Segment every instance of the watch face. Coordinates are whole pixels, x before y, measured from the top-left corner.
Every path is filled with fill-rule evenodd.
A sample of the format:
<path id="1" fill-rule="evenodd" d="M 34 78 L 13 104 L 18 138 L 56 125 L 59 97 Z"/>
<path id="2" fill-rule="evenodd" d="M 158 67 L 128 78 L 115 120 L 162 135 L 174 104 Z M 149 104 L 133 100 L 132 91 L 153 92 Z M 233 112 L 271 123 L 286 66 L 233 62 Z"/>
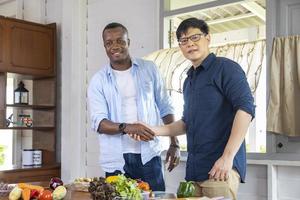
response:
<path id="1" fill-rule="evenodd" d="M 119 131 L 122 132 L 123 132 L 126 127 L 126 124 L 125 123 L 121 123 L 119 126 Z"/>

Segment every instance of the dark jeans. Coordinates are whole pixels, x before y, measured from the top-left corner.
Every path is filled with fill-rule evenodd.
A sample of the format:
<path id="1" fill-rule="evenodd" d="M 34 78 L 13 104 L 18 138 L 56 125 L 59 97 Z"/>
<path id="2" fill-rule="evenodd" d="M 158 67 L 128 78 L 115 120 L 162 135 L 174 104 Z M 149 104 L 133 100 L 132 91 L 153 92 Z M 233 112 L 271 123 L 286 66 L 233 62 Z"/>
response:
<path id="1" fill-rule="evenodd" d="M 111 172 L 105 172 L 105 176 L 106 178 L 110 176 L 115 176 L 121 174 L 122 174 L 122 172 L 118 170 L 115 171 L 110 173 Z"/>
<path id="2" fill-rule="evenodd" d="M 161 160 L 160 156 L 157 156 L 153 158 L 144 165 L 142 163 L 141 158 L 141 154 L 125 153 L 127 154 L 123 154 L 123 155 L 125 162 L 124 170 L 125 172 L 125 176 L 129 177 L 133 179 L 141 179 L 141 180 L 146 182 L 149 184 L 152 191 L 165 191 L 165 185 L 163 177 Z"/>

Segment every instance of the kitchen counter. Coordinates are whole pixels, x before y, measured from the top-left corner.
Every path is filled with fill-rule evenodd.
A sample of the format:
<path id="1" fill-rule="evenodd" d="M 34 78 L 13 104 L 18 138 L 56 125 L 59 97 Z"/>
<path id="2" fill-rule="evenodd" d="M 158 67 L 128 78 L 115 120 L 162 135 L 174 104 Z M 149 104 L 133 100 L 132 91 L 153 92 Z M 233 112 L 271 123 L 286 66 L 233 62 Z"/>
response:
<path id="1" fill-rule="evenodd" d="M 71 192 L 71 193 L 69 192 L 67 196 L 64 200 L 91 200 L 90 195 L 89 193 L 85 192 Z M 211 200 L 211 199 L 203 197 L 204 198 L 199 198 L 193 197 L 195 198 L 177 198 L 177 200 Z M 159 199 L 162 200 L 176 200 L 174 199 Z M 152 200 L 152 198 L 148 199 L 151 200 Z"/>
<path id="2" fill-rule="evenodd" d="M 86 192 L 72 191 L 68 191 L 68 193 L 65 199 L 63 200 L 92 200 L 90 196 L 90 193 Z M 192 198 L 176 198 L 176 200 L 212 200 L 214 199 L 210 199 L 205 197 L 194 197 Z M 174 198 L 172 199 L 157 199 L 160 200 L 175 200 Z M 154 198 L 149 198 L 149 200 L 154 200 Z"/>
<path id="3" fill-rule="evenodd" d="M 68 191 L 68 193 L 65 199 L 63 200 L 91 200 L 90 194 L 86 192 L 70 191 Z M 208 198 L 204 198 L 206 197 L 200 198 L 196 198 L 196 197 L 194 198 L 177 198 L 177 200 L 211 200 Z M 173 199 L 159 199 L 162 200 L 175 200 Z M 148 200 L 152 200 L 152 198 L 151 198 Z"/>
<path id="4" fill-rule="evenodd" d="M 72 191 L 68 191 L 67 196 L 63 199 L 66 200 L 91 200 L 90 194 L 87 192 Z M 207 198 L 179 198 L 176 200 L 210 200 Z M 9 198 L 7 197 L 0 197 L 0 200 L 6 200 Z M 171 200 L 171 199 L 162 199 L 165 200 Z M 172 200 L 175 200 L 173 198 Z"/>
<path id="5" fill-rule="evenodd" d="M 69 190 L 66 197 L 65 196 L 64 200 L 91 200 L 91 198 L 90 193 L 86 192 L 72 191 Z"/>
<path id="6" fill-rule="evenodd" d="M 66 197 L 65 196 L 64 200 L 92 200 L 90 194 L 91 193 L 86 192 L 82 192 L 78 191 L 68 190 Z M 177 198 L 177 200 L 214 200 L 205 197 L 199 198 L 194 197 L 196 198 Z M 32 182 L 28 184 L 30 184 L 43 186 L 43 187 L 47 188 L 49 187 L 48 184 L 50 183 L 46 182 Z M 4 197 L 0 197 L 0 200 L 7 200 L 8 198 L 8 196 Z M 160 199 L 163 200 L 175 200 L 173 199 Z M 151 200 L 152 200 L 152 198 L 148 199 Z"/>

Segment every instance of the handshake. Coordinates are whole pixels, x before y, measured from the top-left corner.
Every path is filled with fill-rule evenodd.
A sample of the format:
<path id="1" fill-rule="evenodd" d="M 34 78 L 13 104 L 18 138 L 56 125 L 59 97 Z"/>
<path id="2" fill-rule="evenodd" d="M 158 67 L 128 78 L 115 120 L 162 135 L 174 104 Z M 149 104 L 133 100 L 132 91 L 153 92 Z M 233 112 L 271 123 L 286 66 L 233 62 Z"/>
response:
<path id="1" fill-rule="evenodd" d="M 126 124 L 126 126 L 124 130 L 123 129 L 123 133 L 128 135 L 132 138 L 138 141 L 148 141 L 153 140 L 156 135 L 156 133 L 147 125 L 141 122 L 135 122 L 137 123 Z"/>
<path id="2" fill-rule="evenodd" d="M 179 121 L 169 124 L 161 126 L 147 126 L 149 125 L 142 123 L 144 122 L 138 122 L 130 124 L 126 124 L 125 128 L 123 129 L 123 133 L 127 134 L 128 135 L 135 140 L 140 141 L 149 141 L 155 139 L 153 138 L 159 135 L 160 136 L 173 136 L 171 139 L 171 143 L 169 149 L 167 150 L 166 157 L 166 162 L 169 162 L 168 171 L 172 171 L 179 163 L 180 157 L 180 151 L 178 143 L 178 140 L 173 137 L 184 133 L 185 131 L 185 125 L 183 121 L 179 119 Z"/>

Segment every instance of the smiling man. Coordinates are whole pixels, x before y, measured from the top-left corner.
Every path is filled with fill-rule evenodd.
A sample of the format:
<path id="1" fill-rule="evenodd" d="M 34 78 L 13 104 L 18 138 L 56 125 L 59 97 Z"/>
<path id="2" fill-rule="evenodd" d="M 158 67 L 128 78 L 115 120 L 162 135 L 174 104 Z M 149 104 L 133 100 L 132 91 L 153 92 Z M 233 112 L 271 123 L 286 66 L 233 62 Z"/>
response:
<path id="1" fill-rule="evenodd" d="M 180 49 L 185 57 L 191 61 L 192 65 L 187 74 L 188 75 L 183 85 L 184 107 L 182 119 L 171 124 L 159 127 L 152 127 L 152 130 L 158 135 L 176 136 L 186 133 L 187 137 L 188 158 L 186 165 L 186 181 L 195 181 L 196 191 L 196 196 L 206 196 L 211 197 L 222 196 L 237 200 L 237 194 L 239 183 L 245 181 L 246 167 L 246 152 L 244 139 L 250 122 L 254 116 L 255 110 L 254 101 L 245 74 L 240 65 L 233 61 L 222 57 L 218 57 L 209 51 L 209 46 L 211 39 L 208 25 L 202 20 L 194 18 L 190 18 L 183 21 L 179 26 L 176 33 Z"/>
<path id="2" fill-rule="evenodd" d="M 134 179 L 141 179 L 148 182 L 153 191 L 165 191 L 165 184 L 163 179 L 162 166 L 160 155 L 162 149 L 162 145 L 159 137 L 154 137 L 154 133 L 150 129 L 143 125 L 134 122 L 141 121 L 151 125 L 160 125 L 163 120 L 165 125 L 174 121 L 173 108 L 169 97 L 164 87 L 162 79 L 154 63 L 146 60 L 132 58 L 129 54 L 129 49 L 130 42 L 127 29 L 122 24 L 116 23 L 111 23 L 106 26 L 102 33 L 103 42 L 106 53 L 109 58 L 110 63 L 102 68 L 99 72 L 94 75 L 90 83 L 88 91 L 88 98 L 90 109 L 92 128 L 99 133 L 100 151 L 100 163 L 107 176 L 114 175 L 125 172 L 125 175 Z M 171 143 L 167 153 L 167 161 L 171 161 L 168 168 L 170 171 L 178 164 L 180 153 L 177 137 L 171 137 Z M 143 141 L 136 141 L 127 135 L 136 134 Z M 151 142 L 144 142 L 149 139 Z"/>

